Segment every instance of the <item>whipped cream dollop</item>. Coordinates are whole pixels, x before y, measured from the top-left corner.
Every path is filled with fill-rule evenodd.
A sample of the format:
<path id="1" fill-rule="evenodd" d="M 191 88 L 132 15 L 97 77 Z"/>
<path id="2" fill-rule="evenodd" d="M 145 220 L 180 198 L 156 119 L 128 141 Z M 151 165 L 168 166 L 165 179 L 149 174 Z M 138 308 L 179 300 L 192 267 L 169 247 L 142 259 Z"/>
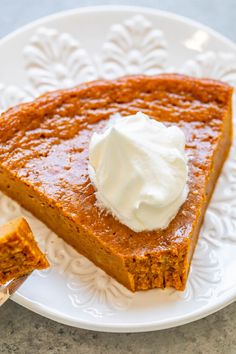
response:
<path id="1" fill-rule="evenodd" d="M 176 126 L 168 127 L 140 112 L 134 115 L 123 117 L 119 115 L 111 118 L 104 132 L 93 134 L 89 145 L 89 172 L 90 178 L 96 190 L 96 197 L 100 206 L 108 211 L 122 223 L 137 232 L 166 228 L 177 213 L 179 209 L 186 199 L 188 192 L 187 180 L 188 176 L 188 170 L 187 159 L 185 155 L 185 136 L 182 130 Z"/>

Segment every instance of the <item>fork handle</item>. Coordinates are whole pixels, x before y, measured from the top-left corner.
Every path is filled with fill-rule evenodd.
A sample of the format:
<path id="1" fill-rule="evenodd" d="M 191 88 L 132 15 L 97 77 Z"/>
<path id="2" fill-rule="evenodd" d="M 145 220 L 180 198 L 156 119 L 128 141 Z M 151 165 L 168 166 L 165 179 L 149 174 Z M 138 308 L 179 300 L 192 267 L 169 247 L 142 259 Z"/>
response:
<path id="1" fill-rule="evenodd" d="M 8 287 L 2 287 L 4 288 L 0 288 L 0 306 L 1 306 L 8 300 L 10 296 L 10 291 L 9 293 Z"/>
<path id="2" fill-rule="evenodd" d="M 13 280 L 3 286 L 0 286 L 0 306 L 1 306 L 9 299 L 11 295 L 15 293 L 18 289 L 25 281 L 29 276 L 32 273 L 30 273 L 23 276 L 21 277 Z"/>

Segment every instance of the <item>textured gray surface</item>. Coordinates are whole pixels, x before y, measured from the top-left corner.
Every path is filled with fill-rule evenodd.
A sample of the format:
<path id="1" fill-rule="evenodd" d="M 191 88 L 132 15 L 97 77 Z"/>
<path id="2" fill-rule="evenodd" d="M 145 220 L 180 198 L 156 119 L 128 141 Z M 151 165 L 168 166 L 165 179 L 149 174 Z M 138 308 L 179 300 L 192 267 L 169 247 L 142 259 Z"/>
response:
<path id="1" fill-rule="evenodd" d="M 156 354 L 179 354 L 186 353 L 202 354 L 209 353 L 236 354 L 236 304 L 231 305 L 215 314 L 194 323 L 177 328 L 163 331 L 138 334 L 114 334 L 91 332 L 61 325 L 37 315 L 9 301 L 0 310 L 0 354 L 10 353 L 29 354 L 41 353 L 46 354 L 67 353 L 96 354 L 100 353 L 109 354 L 134 353 L 147 354 L 151 353 Z M 204 23 L 217 30 L 236 41 L 236 27 L 235 22 L 236 0 L 142 0 L 122 0 L 116 1 L 80 0 L 0 0 L 0 37 L 35 19 L 58 11 L 87 5 L 122 4 L 150 6 L 184 15 Z"/>

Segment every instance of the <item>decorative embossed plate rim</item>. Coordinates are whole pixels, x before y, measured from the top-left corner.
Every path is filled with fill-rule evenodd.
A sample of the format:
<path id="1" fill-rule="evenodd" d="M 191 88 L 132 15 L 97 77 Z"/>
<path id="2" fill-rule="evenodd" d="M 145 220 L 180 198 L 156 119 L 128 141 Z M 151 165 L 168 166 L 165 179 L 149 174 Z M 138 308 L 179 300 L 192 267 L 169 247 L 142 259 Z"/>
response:
<path id="1" fill-rule="evenodd" d="M 101 6 L 68 11 L 38 20 L 9 35 L 0 41 L 0 46 L 2 55 L 0 59 L 0 110 L 51 89 L 67 86 L 98 77 L 108 77 L 139 72 L 151 73 L 177 71 L 193 75 L 214 77 L 227 81 L 236 86 L 236 45 L 226 38 L 212 30 L 191 20 L 168 13 L 152 9 L 121 6 Z M 0 194 L 1 222 L 21 213 L 27 217 L 42 247 L 46 249 L 54 267 L 48 272 L 36 272 L 12 299 L 35 312 L 62 323 L 88 329 L 112 332 L 133 332 L 148 331 L 172 327 L 196 320 L 216 311 L 235 300 L 236 294 L 236 279 L 229 270 L 235 268 L 236 234 L 235 213 L 236 187 L 236 161 L 235 146 L 223 172 L 206 217 L 198 247 L 195 254 L 186 290 L 183 294 L 170 290 L 154 290 L 133 295 L 61 241 L 42 224 L 17 205 Z M 67 53 L 62 60 L 57 50 Z"/>

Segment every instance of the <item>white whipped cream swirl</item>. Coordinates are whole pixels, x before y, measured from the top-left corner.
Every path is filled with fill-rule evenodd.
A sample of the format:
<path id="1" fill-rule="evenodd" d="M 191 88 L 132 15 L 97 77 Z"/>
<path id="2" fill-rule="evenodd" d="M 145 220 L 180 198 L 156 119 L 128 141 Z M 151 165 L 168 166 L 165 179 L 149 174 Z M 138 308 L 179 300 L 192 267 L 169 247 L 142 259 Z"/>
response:
<path id="1" fill-rule="evenodd" d="M 185 136 L 181 129 L 176 126 L 168 127 L 140 112 L 131 116 L 123 117 L 119 115 L 112 119 L 105 130 L 100 134 L 94 133 L 91 139 L 89 149 L 89 172 L 90 178 L 96 190 L 96 197 L 100 206 L 104 208 L 121 222 L 136 232 L 147 231 L 166 228 L 175 216 L 187 197 L 188 191 L 187 181 L 188 175 L 188 167 L 185 152 Z"/>

